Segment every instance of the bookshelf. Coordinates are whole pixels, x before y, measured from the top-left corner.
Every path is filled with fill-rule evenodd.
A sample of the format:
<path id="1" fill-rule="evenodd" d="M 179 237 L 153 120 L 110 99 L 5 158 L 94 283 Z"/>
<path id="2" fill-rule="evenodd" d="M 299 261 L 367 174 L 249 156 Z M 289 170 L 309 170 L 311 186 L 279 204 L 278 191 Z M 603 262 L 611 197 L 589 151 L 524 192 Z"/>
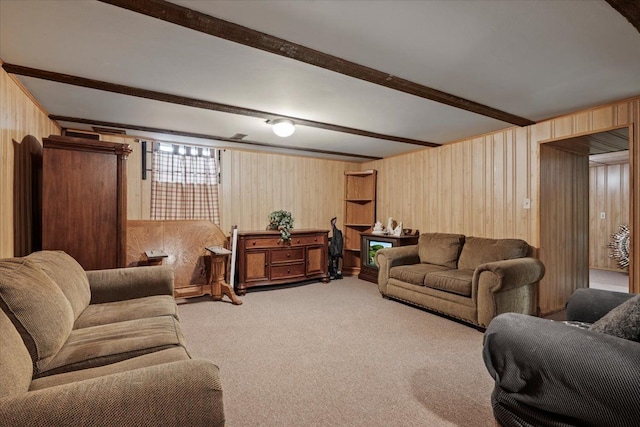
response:
<path id="1" fill-rule="evenodd" d="M 360 272 L 361 234 L 371 232 L 375 223 L 376 209 L 376 187 L 377 171 L 373 170 L 363 171 L 345 171 L 344 228 L 343 236 L 344 244 L 342 271 L 344 275 L 356 275 Z"/>

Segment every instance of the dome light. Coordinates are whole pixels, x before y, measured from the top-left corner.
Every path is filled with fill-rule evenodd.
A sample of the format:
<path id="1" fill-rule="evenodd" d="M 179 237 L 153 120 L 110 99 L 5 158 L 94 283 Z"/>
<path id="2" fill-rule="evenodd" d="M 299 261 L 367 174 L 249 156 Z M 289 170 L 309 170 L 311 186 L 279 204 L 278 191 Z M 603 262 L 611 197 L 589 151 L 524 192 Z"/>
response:
<path id="1" fill-rule="evenodd" d="M 288 119 L 278 119 L 270 122 L 273 124 L 273 130 L 276 135 L 282 137 L 287 137 L 293 134 L 295 130 L 295 125 L 293 121 Z"/>

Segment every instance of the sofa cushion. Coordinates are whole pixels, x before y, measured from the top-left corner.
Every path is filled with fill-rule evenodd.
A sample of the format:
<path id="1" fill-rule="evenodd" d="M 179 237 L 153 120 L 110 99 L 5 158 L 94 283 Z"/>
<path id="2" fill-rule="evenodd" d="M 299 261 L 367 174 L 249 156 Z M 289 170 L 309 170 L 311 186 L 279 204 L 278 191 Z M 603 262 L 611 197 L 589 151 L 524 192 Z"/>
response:
<path id="1" fill-rule="evenodd" d="M 36 375 L 39 377 L 101 366 L 177 346 L 185 347 L 184 339 L 179 324 L 173 316 L 162 316 L 153 318 L 139 319 L 73 330 L 64 346 L 60 350 L 47 367 L 46 371 Z"/>
<path id="2" fill-rule="evenodd" d="M 172 362 L 182 360 L 187 360 L 191 358 L 184 347 L 173 347 L 168 349 L 162 350 L 103 366 L 85 369 L 48 376 L 36 379 L 30 385 L 29 391 L 37 390 L 50 387 L 94 378 L 133 370 Z"/>
<path id="3" fill-rule="evenodd" d="M 428 264 L 414 264 L 410 265 L 403 265 L 392 267 L 389 273 L 389 278 L 395 279 L 418 286 L 423 286 L 425 275 L 432 272 L 449 270 L 449 268 L 443 266 Z"/>
<path id="4" fill-rule="evenodd" d="M 457 234 L 437 233 L 426 233 L 419 236 L 418 247 L 418 253 L 420 258 L 420 262 L 423 263 L 438 265 L 453 269 L 457 268 L 458 260 L 465 239 L 464 235 Z"/>
<path id="5" fill-rule="evenodd" d="M 477 237 L 466 237 L 458 262 L 458 269 L 474 269 L 482 264 L 497 261 L 526 257 L 529 251 L 529 245 L 524 240 L 518 239 L 493 239 Z"/>
<path id="6" fill-rule="evenodd" d="M 71 305 L 59 287 L 31 260 L 24 258 L 14 258 L 0 261 L 0 305 L 20 334 L 31 356 L 36 373 L 42 370 L 58 352 L 70 334 L 73 326 L 74 317 Z"/>
<path id="7" fill-rule="evenodd" d="M 0 399 L 13 395 L 27 392 L 29 389 L 33 372 L 32 360 L 28 351 L 20 335 L 13 325 L 11 321 L 4 312 L 0 309 L 0 379 Z"/>
<path id="8" fill-rule="evenodd" d="M 74 258 L 62 251 L 40 251 L 28 255 L 27 258 L 36 262 L 41 269 L 58 285 L 69 301 L 73 310 L 75 320 L 79 316 L 90 303 L 91 295 L 89 283 L 87 276 L 83 268 Z"/>
<path id="9" fill-rule="evenodd" d="M 74 327 L 76 329 L 138 319 L 169 315 L 178 319 L 177 306 L 173 297 L 168 295 L 157 295 L 146 297 L 133 299 L 99 304 L 90 304 L 76 320 Z"/>
<path id="10" fill-rule="evenodd" d="M 635 296 L 613 309 L 600 319 L 595 322 L 589 329 L 596 332 L 608 334 L 633 341 L 640 342 L 640 295 Z"/>
<path id="11" fill-rule="evenodd" d="M 474 270 L 468 269 L 463 270 L 452 270 L 428 273 L 425 277 L 424 284 L 427 287 L 457 294 L 468 297 L 470 297 L 472 293 L 472 282 Z"/>

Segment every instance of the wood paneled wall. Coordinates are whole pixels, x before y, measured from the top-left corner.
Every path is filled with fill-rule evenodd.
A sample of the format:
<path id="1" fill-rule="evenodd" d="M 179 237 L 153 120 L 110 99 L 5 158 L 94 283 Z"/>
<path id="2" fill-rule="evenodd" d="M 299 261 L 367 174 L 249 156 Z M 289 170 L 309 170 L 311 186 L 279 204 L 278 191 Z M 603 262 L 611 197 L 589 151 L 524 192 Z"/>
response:
<path id="1" fill-rule="evenodd" d="M 611 235 L 617 232 L 621 224 L 629 225 L 629 200 L 630 196 L 629 177 L 629 162 L 617 164 L 593 165 L 589 167 L 589 217 L 590 221 L 589 232 L 589 267 L 594 268 L 626 272 L 628 269 L 620 269 L 616 260 L 609 257 L 611 250 L 607 245 L 611 242 Z M 605 219 L 601 218 L 601 213 L 605 213 Z"/>
<path id="2" fill-rule="evenodd" d="M 383 160 L 365 163 L 362 168 L 378 169 L 378 195 L 377 216 L 384 224 L 389 216 L 403 223 L 403 227 L 417 229 L 423 232 L 443 232 L 495 238 L 510 237 L 523 239 L 537 247 L 537 221 L 535 203 L 537 183 L 532 177 L 537 166 L 537 144 L 532 143 L 530 128 L 511 128 L 506 130 L 455 143 Z M 531 208 L 524 208 L 525 198 L 530 200 Z"/>
<path id="3" fill-rule="evenodd" d="M 355 163 L 234 150 L 222 150 L 221 171 L 221 185 L 219 189 L 221 217 L 221 229 L 228 235 L 232 226 L 237 225 L 240 230 L 264 230 L 268 223 L 268 214 L 275 210 L 287 210 L 292 212 L 295 221 L 294 226 L 298 229 L 305 228 L 330 229 L 330 218 L 338 216 L 338 228 L 343 222 L 344 170 L 358 170 L 360 165 Z M 133 151 L 128 160 L 128 220 L 150 219 L 151 174 L 146 180 L 141 180 L 141 143 L 129 139 Z M 148 154 L 148 168 L 151 164 L 151 158 Z"/>
<path id="4" fill-rule="evenodd" d="M 640 233 L 640 211 L 633 208 L 633 200 L 636 204 L 640 202 L 640 187 L 637 183 L 640 178 L 640 143 L 639 136 L 634 130 L 640 123 L 640 104 L 637 98 L 590 109 L 543 122 L 536 125 L 536 138 L 540 144 L 552 144 L 556 141 L 571 137 L 610 130 L 628 126 L 630 130 L 630 161 L 629 174 L 630 178 L 629 193 L 629 216 L 632 235 Z M 584 248 L 569 244 L 565 247 L 559 247 L 547 248 L 547 253 L 554 252 L 565 257 L 572 257 L 567 252 L 577 252 L 573 259 L 581 259 L 573 266 L 566 266 L 564 271 L 554 266 L 555 260 L 552 255 L 546 262 L 553 264 L 540 284 L 541 288 L 559 288 L 564 290 L 564 294 L 567 298 L 572 290 L 585 286 L 585 279 L 579 271 L 583 268 L 581 252 Z M 639 239 L 632 239 L 632 249 L 630 270 L 630 292 L 640 292 L 640 278 L 634 271 L 640 263 L 640 250 Z M 565 302 L 541 297 L 540 306 L 542 313 L 546 313 L 562 309 Z M 553 231 L 555 226 L 549 218 L 548 223 L 540 222 L 540 237 Z M 574 240 L 583 241 L 579 233 L 586 234 L 588 230 L 574 230 Z M 566 199 L 558 198 L 555 203 L 565 206 L 569 203 Z M 548 290 L 547 295 L 557 295 Z M 557 222 L 563 222 L 561 217 Z"/>
<path id="5" fill-rule="evenodd" d="M 629 126 L 631 136 L 629 193 L 635 195 L 636 203 L 640 203 L 640 133 L 636 130 L 640 122 L 640 97 L 570 114 L 522 128 L 512 128 L 392 158 L 362 164 L 361 169 L 378 169 L 378 196 L 377 217 L 385 222 L 387 216 L 392 216 L 406 227 L 429 231 L 453 232 L 493 238 L 510 237 L 521 238 L 540 250 L 542 236 L 551 226 L 540 220 L 540 144 L 580 135 Z M 549 258 L 548 271 L 539 287 L 548 289 L 540 293 L 539 308 L 543 314 L 563 309 L 564 303 L 554 296 L 556 287 L 571 291 L 584 285 L 583 275 L 569 271 L 560 271 Z M 640 238 L 632 239 L 631 290 L 640 293 L 640 278 L 632 270 L 640 265 Z M 632 230 L 640 234 L 640 209 L 629 206 Z M 574 251 L 575 246 L 568 245 L 562 248 L 545 248 L 559 252 Z M 524 198 L 530 198 L 531 209 L 523 209 Z M 575 260 L 580 253 L 586 253 L 586 240 L 583 248 L 576 249 Z M 563 282 L 567 277 L 574 277 L 570 283 Z M 581 266 L 565 267 L 581 269 Z M 557 203 L 564 204 L 560 198 Z"/>
<path id="6" fill-rule="evenodd" d="M 127 220 L 150 220 L 151 181 L 151 172 L 147 172 L 146 180 L 142 180 L 142 156 L 146 154 L 142 152 L 142 141 L 131 137 L 124 137 L 116 135 L 101 135 L 101 140 L 107 140 L 112 142 L 127 143 L 131 146 L 132 151 L 127 160 Z M 151 169 L 151 155 L 147 152 L 147 169 Z M 147 151 L 151 151 L 152 147 L 152 141 L 148 139 Z"/>
<path id="7" fill-rule="evenodd" d="M 540 150 L 540 224 L 541 228 L 539 257 L 546 268 L 545 276 L 540 283 L 538 294 L 541 314 L 545 315 L 563 308 L 568 298 L 577 288 L 588 287 L 589 282 L 588 247 L 589 215 L 589 166 L 588 157 L 558 150 L 543 144 Z"/>
<path id="8" fill-rule="evenodd" d="M 35 137 L 42 143 L 42 138 L 52 134 L 59 135 L 61 130 L 54 122 L 49 119 L 47 114 L 14 79 L 7 74 L 4 70 L 0 69 L 0 258 L 12 257 L 14 252 L 13 229 L 13 190 L 14 158 L 13 141 L 21 142 L 25 136 L 31 135 Z"/>
<path id="9" fill-rule="evenodd" d="M 221 229 L 228 234 L 234 224 L 241 230 L 264 230 L 268 223 L 268 214 L 275 210 L 286 210 L 291 212 L 294 218 L 294 226 L 298 229 L 308 228 L 329 229 L 331 217 L 338 217 L 338 227 L 342 229 L 344 206 L 344 170 L 359 170 L 359 164 L 336 161 L 241 151 L 226 150 L 222 153 L 221 172 L 222 185 L 220 190 Z"/>

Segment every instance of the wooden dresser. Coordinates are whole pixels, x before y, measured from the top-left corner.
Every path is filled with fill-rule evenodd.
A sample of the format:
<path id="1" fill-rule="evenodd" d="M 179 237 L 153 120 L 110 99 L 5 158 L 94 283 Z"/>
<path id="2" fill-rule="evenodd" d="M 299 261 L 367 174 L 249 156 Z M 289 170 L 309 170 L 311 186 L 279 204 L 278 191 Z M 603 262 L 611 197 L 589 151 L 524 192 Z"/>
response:
<path id="1" fill-rule="evenodd" d="M 238 256 L 238 281 L 236 287 L 236 292 L 241 295 L 245 295 L 248 287 L 276 285 L 299 282 L 314 279 L 320 279 L 324 282 L 328 282 L 328 230 L 318 230 L 302 229 L 291 231 L 291 240 L 287 242 L 280 241 L 280 231 L 239 231 L 237 244 Z"/>

